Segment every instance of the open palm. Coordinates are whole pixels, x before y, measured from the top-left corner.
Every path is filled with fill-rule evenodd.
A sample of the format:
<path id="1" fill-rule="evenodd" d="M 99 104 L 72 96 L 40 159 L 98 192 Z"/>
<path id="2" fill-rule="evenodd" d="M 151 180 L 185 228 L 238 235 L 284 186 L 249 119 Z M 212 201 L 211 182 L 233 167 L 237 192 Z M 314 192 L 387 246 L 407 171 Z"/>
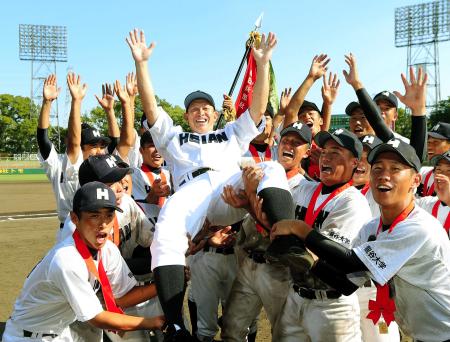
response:
<path id="1" fill-rule="evenodd" d="M 132 53 L 133 59 L 137 62 L 147 61 L 151 55 L 155 46 L 153 42 L 147 47 L 144 32 L 141 30 L 135 29 L 129 33 L 129 37 L 126 38 L 126 41 L 128 44 Z"/>

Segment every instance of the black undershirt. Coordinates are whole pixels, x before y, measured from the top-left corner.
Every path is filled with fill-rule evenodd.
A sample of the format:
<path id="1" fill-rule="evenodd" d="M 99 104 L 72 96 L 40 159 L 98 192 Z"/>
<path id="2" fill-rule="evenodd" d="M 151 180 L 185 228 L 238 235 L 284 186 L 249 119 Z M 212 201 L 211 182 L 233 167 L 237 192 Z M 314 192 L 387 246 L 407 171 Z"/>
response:
<path id="1" fill-rule="evenodd" d="M 261 144 L 251 143 L 252 147 L 253 145 L 257 151 L 263 153 L 261 152 L 265 152 L 268 146 L 268 144 Z"/>
<path id="2" fill-rule="evenodd" d="M 328 186 L 322 183 L 323 186 L 321 192 L 322 195 L 329 194 L 340 187 L 346 184 L 348 182 L 344 182 L 344 183 L 335 184 L 335 185 Z"/>

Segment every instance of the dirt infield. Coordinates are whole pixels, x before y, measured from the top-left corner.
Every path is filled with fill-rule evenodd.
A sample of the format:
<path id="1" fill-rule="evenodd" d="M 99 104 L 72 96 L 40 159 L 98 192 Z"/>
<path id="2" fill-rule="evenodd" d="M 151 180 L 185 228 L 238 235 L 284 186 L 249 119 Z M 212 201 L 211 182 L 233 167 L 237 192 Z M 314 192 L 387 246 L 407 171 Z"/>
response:
<path id="1" fill-rule="evenodd" d="M 25 279 L 32 269 L 53 245 L 58 227 L 58 221 L 56 217 L 48 218 L 34 218 L 15 220 L 8 218 L 0 221 L 0 268 L 2 276 L 2 285 L 0 289 L 0 339 L 2 334 L 5 322 L 11 313 L 15 299 L 19 294 Z M 2 205 L 0 209 L 0 216 L 29 213 L 41 213 L 55 211 L 56 206 L 50 183 L 0 183 L 0 201 Z M 270 341 L 270 326 L 263 311 L 260 318 L 257 341 Z"/>

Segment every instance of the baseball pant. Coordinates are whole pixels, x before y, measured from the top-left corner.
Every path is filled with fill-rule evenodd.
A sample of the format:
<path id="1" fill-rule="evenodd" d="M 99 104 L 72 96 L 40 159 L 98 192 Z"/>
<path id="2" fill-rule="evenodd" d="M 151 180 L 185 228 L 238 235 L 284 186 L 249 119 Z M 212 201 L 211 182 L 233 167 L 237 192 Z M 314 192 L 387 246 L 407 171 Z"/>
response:
<path id="1" fill-rule="evenodd" d="M 361 342 L 360 321 L 360 313 L 357 295 L 343 296 L 337 299 L 307 299 L 302 297 L 291 287 L 281 316 L 279 320 L 277 328 L 274 332 L 273 341 L 282 342 L 344 342 Z"/>
<path id="2" fill-rule="evenodd" d="M 369 312 L 368 305 L 369 299 L 375 300 L 376 296 L 376 287 L 372 285 L 372 287 L 362 287 L 357 290 L 356 293 L 358 297 L 360 308 L 360 322 L 362 337 L 362 341 L 367 342 L 396 342 L 400 341 L 400 336 L 398 326 L 395 321 L 390 323 L 389 328 L 387 334 L 380 334 L 379 330 L 378 325 L 374 325 L 372 320 L 366 318 Z"/>
<path id="3" fill-rule="evenodd" d="M 24 337 L 24 333 L 23 329 L 9 319 L 6 323 L 5 329 L 2 338 L 2 342 L 28 342 L 35 341 L 33 342 L 42 341 L 65 342 L 71 342 L 75 341 L 72 336 L 70 329 L 67 326 L 57 337 L 53 337 L 38 335 L 39 336 L 34 335 L 31 337 Z"/>
<path id="4" fill-rule="evenodd" d="M 235 254 L 226 255 L 212 251 L 200 251 L 197 255 L 196 260 L 191 267 L 191 286 L 193 299 L 197 306 L 197 327 L 198 325 L 197 335 L 200 341 L 211 339 L 215 336 L 218 330 L 218 307 L 221 302 L 226 308 L 228 298 L 237 270 L 237 263 Z"/>
<path id="5" fill-rule="evenodd" d="M 237 209 L 230 206 L 222 200 L 221 195 L 225 185 L 231 185 L 235 189 L 243 189 L 242 171 L 231 173 L 210 171 L 202 174 L 186 183 L 172 196 L 168 200 L 161 210 L 155 229 L 154 239 L 151 246 L 152 262 L 152 270 L 159 266 L 174 265 L 185 265 L 185 253 L 188 247 L 187 232 L 193 239 L 200 230 L 206 217 L 214 225 L 226 226 L 242 219 L 247 212 L 243 209 Z M 260 164 L 264 172 L 264 176 L 260 182 L 257 191 L 273 187 L 289 191 L 289 187 L 284 169 L 278 162 L 265 162 Z"/>
<path id="6" fill-rule="evenodd" d="M 232 341 L 239 342 L 246 341 L 246 337 L 248 333 L 248 328 L 260 312 L 263 306 L 271 324 L 273 334 L 277 327 L 277 323 L 289 290 L 290 274 L 288 268 L 281 266 L 276 266 L 262 263 L 258 264 L 247 256 L 242 263 L 232 287 L 227 303 L 223 317 L 222 339 L 225 341 Z"/>

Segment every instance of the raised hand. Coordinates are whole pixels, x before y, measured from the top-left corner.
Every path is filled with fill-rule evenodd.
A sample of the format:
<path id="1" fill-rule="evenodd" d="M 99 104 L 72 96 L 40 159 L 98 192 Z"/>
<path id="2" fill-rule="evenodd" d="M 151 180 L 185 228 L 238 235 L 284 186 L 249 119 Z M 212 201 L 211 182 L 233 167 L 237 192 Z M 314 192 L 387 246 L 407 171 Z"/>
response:
<path id="1" fill-rule="evenodd" d="M 400 92 L 396 91 L 393 92 L 399 99 L 401 102 L 411 109 L 411 114 L 415 116 L 421 116 L 426 114 L 426 88 L 428 76 L 425 72 L 424 74 L 421 66 L 418 70 L 417 78 L 412 67 L 410 67 L 409 69 L 410 79 L 409 83 L 405 76 L 402 72 L 401 78 L 405 88 L 405 94 L 401 96 Z"/>
<path id="2" fill-rule="evenodd" d="M 130 72 L 132 73 L 128 73 L 126 77 L 126 88 L 127 92 L 130 97 L 134 97 L 138 94 L 137 79 L 136 74 L 135 76 L 134 72 Z"/>
<path id="3" fill-rule="evenodd" d="M 57 88 L 57 81 L 56 76 L 55 74 L 51 74 L 45 79 L 44 83 L 43 92 L 43 97 L 44 101 L 51 101 L 55 100 L 58 96 L 60 92 L 61 88 Z"/>
<path id="4" fill-rule="evenodd" d="M 103 84 L 102 85 L 102 96 L 101 100 L 95 93 L 95 98 L 96 98 L 99 104 L 106 112 L 115 110 L 114 109 L 114 90 L 112 85 L 107 83 Z"/>
<path id="5" fill-rule="evenodd" d="M 325 73 L 323 76 L 323 84 L 322 89 L 321 89 L 323 102 L 329 105 L 333 104 L 337 96 L 340 83 L 340 81 L 337 76 L 337 74 L 334 74 L 330 72 L 329 74 L 328 81 Z"/>
<path id="6" fill-rule="evenodd" d="M 69 73 L 67 76 L 67 82 L 72 99 L 81 101 L 85 96 L 87 92 L 87 84 L 83 83 L 82 85 L 80 75 L 77 75 L 73 73 Z"/>
<path id="7" fill-rule="evenodd" d="M 288 106 L 292 97 L 291 93 L 292 89 L 293 88 L 286 88 L 282 91 L 280 99 L 280 104 L 279 113 L 284 114 L 286 109 Z"/>
<path id="8" fill-rule="evenodd" d="M 435 175 L 434 180 L 436 192 L 439 199 L 446 204 L 450 204 L 450 178 L 445 175 L 441 173 L 436 172 Z"/>
<path id="9" fill-rule="evenodd" d="M 118 80 L 116 80 L 114 86 L 114 90 L 122 104 L 131 102 L 130 101 L 130 97 L 125 86 L 123 88 Z"/>
<path id="10" fill-rule="evenodd" d="M 264 65 L 268 64 L 271 58 L 272 54 L 273 51 L 277 43 L 277 40 L 275 34 L 271 32 L 269 32 L 269 33 L 266 40 L 265 34 L 262 34 L 261 41 L 259 48 L 253 47 L 253 55 L 258 66 L 259 65 Z"/>
<path id="11" fill-rule="evenodd" d="M 314 82 L 315 81 L 322 77 L 326 73 L 328 69 L 327 66 L 331 59 L 325 54 L 322 54 L 314 56 L 309 72 L 308 76 L 313 78 Z"/>
<path id="12" fill-rule="evenodd" d="M 345 55 L 345 61 L 349 67 L 349 71 L 343 70 L 343 73 L 347 83 L 349 84 L 356 90 L 363 88 L 362 84 L 360 81 L 357 66 L 357 62 L 355 57 L 351 52 L 349 55 Z"/>
<path id="13" fill-rule="evenodd" d="M 142 30 L 135 29 L 129 33 L 129 37 L 126 38 L 126 41 L 128 44 L 132 53 L 133 58 L 136 63 L 147 61 L 151 55 L 156 44 L 153 41 L 147 48 L 144 31 Z"/>

